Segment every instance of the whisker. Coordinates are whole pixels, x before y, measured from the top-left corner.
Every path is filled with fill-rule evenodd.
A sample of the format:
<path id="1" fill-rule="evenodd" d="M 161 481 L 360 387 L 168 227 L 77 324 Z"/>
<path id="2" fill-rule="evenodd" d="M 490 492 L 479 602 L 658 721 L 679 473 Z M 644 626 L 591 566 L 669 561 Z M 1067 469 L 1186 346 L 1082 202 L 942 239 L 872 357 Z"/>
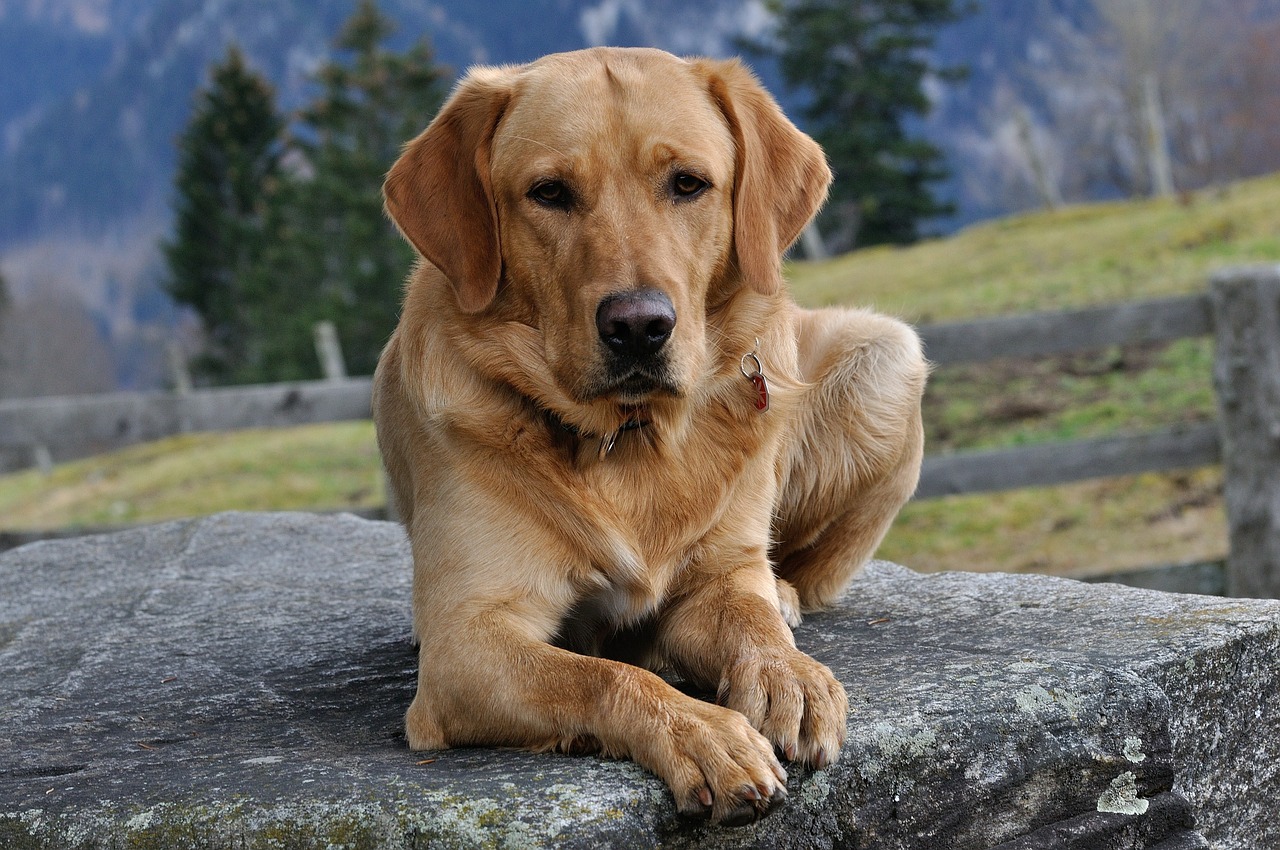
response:
<path id="1" fill-rule="evenodd" d="M 518 140 L 529 142 L 532 144 L 538 145 L 559 156 L 567 158 L 567 155 L 563 152 L 539 140 L 521 136 L 515 135 L 511 137 Z"/>

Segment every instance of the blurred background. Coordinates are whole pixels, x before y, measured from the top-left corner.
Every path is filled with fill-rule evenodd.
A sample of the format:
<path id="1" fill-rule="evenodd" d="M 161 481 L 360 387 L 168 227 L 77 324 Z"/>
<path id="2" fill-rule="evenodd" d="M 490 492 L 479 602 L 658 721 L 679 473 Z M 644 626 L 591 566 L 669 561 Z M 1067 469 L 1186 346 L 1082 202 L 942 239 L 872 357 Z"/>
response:
<path id="1" fill-rule="evenodd" d="M 473 63 L 512 63 L 591 45 L 651 45 L 684 54 L 746 57 L 794 120 L 824 144 L 838 176 L 829 205 L 794 253 L 788 275 L 802 304 L 868 304 L 922 324 L 1203 293 L 1215 268 L 1280 259 L 1280 0 L 709 0 L 695 4 L 663 0 L 441 0 L 0 0 L 0 456 L 0 528 L 17 541 L 32 531 L 99 528 L 235 508 L 379 511 L 386 498 L 368 421 L 181 435 L 80 459 L 6 438 L 4 406 L 26 399 L 133 391 L 185 393 L 206 388 L 368 375 L 391 328 L 411 255 L 381 215 L 378 186 L 401 144 L 425 126 L 458 75 Z M 1107 574 L 1153 563 L 1194 564 L 1221 558 L 1227 548 L 1220 468 L 1210 465 L 913 503 L 881 553 L 918 569 L 967 568 Z M 1213 422 L 1212 344 L 1208 338 L 1119 343 L 1067 354 L 940 366 L 925 404 L 930 452 L 939 455 Z"/>

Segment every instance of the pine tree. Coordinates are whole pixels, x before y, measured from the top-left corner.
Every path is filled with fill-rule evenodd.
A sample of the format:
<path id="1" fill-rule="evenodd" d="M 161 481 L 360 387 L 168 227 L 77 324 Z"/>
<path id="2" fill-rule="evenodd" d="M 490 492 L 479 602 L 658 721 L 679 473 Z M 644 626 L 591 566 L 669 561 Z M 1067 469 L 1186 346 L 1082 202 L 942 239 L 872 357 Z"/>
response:
<path id="1" fill-rule="evenodd" d="M 179 165 L 176 176 L 175 223 L 173 238 L 162 245 L 169 270 L 164 286 L 175 300 L 196 310 L 206 334 L 205 352 L 194 365 L 200 374 L 219 382 L 232 378 L 245 367 L 250 330 L 244 311 L 243 277 L 261 258 L 269 200 L 279 181 L 283 120 L 276 111 L 274 93 L 266 81 L 248 67 L 240 50 L 232 45 L 222 63 L 212 69 L 210 87 L 201 93 L 193 114 L 179 142 Z"/>
<path id="2" fill-rule="evenodd" d="M 314 323 L 324 318 L 335 322 L 349 372 L 369 375 L 396 322 L 405 277 L 414 257 L 384 215 L 380 191 L 382 180 L 404 144 L 426 126 L 446 95 L 444 74 L 435 66 L 430 46 L 423 40 L 401 55 L 382 46 L 394 29 L 372 0 L 363 0 L 336 40 L 336 59 L 321 69 L 317 78 L 322 90 L 317 100 L 301 113 L 296 145 L 305 164 L 304 175 L 292 177 L 274 208 L 270 246 L 251 283 L 256 321 L 272 333 L 259 340 L 259 380 L 285 380 L 313 376 L 319 370 L 311 332 Z"/>
<path id="3" fill-rule="evenodd" d="M 6 323 L 7 315 L 11 306 L 8 285 L 2 273 L 0 273 L 0 336 L 7 330 Z M 6 365 L 5 358 L 0 350 L 0 380 L 3 380 L 3 373 Z M 0 394 L 2 394 L 4 388 L 0 385 Z"/>
<path id="4" fill-rule="evenodd" d="M 776 57 L 785 82 L 808 97 L 801 113 L 811 133 L 825 148 L 835 173 L 830 203 L 820 222 L 835 247 L 908 242 L 918 239 L 920 222 L 952 210 L 935 198 L 929 185 L 947 176 L 942 152 L 927 141 L 909 137 L 904 123 L 911 116 L 925 116 L 931 107 L 923 86 L 926 76 L 950 81 L 962 75 L 961 70 L 933 68 L 926 53 L 939 27 L 960 17 L 964 0 L 768 0 L 778 23 L 773 43 L 755 47 Z"/>

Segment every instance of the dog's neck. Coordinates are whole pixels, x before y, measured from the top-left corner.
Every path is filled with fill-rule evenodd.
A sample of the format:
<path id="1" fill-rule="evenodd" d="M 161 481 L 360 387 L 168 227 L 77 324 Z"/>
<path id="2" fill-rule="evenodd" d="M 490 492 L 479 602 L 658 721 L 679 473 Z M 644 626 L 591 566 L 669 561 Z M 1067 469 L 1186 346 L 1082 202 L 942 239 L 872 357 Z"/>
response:
<path id="1" fill-rule="evenodd" d="M 598 459 L 603 460 L 612 452 L 621 437 L 629 432 L 639 432 L 653 427 L 653 417 L 645 406 L 626 408 L 620 425 L 614 430 L 598 434 L 588 432 L 564 419 L 551 408 L 542 408 L 541 413 L 551 433 L 572 442 L 575 448 L 574 455 L 585 446 L 595 444 Z M 751 383 L 755 391 L 754 406 L 761 413 L 768 412 L 771 402 L 769 386 L 759 352 L 760 344 L 757 338 L 752 349 L 741 357 L 740 368 L 742 376 Z M 654 445 L 654 436 L 649 430 L 643 433 L 648 444 Z"/>
<path id="2" fill-rule="evenodd" d="M 588 434 L 581 429 L 565 421 L 552 410 L 544 410 L 544 417 L 549 427 L 553 432 L 562 434 L 580 444 L 598 443 L 598 457 L 602 460 L 610 454 L 623 434 L 651 426 L 652 422 L 643 409 L 637 409 L 613 432 L 600 435 Z"/>

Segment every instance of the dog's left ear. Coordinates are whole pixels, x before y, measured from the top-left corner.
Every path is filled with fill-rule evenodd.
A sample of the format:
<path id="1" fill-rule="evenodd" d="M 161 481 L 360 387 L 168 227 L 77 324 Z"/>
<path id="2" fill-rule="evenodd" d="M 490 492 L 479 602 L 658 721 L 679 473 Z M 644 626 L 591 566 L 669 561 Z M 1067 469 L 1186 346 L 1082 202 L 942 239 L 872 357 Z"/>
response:
<path id="1" fill-rule="evenodd" d="M 728 122 L 736 146 L 734 198 L 734 249 L 740 270 L 747 284 L 765 294 L 775 293 L 781 284 L 781 257 L 825 201 L 832 176 L 821 146 L 793 125 L 751 72 L 739 60 L 719 61 L 702 60 L 695 63 L 695 69 L 706 78 L 709 92 Z"/>

